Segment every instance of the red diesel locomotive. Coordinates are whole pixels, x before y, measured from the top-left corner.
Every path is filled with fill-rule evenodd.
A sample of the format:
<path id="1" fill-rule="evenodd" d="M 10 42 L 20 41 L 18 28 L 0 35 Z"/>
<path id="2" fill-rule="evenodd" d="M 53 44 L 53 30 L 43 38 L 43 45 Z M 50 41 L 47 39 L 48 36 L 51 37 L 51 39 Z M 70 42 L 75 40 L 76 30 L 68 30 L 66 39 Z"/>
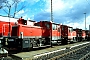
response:
<path id="1" fill-rule="evenodd" d="M 2 33 L 0 33 L 3 38 L 2 37 L 2 42 L 3 46 L 11 49 L 12 48 L 18 49 L 21 50 L 26 49 L 30 49 L 35 47 L 39 47 L 50 46 L 53 44 L 53 45 L 55 44 L 59 44 L 57 45 L 62 44 L 67 44 L 68 42 L 72 42 L 77 41 L 75 42 L 82 41 L 83 36 L 85 36 L 84 38 L 88 40 L 89 40 L 90 32 L 88 30 L 84 32 L 83 33 L 82 29 L 76 28 L 77 29 L 72 29 L 74 28 L 66 25 L 57 24 L 49 21 L 43 21 L 37 22 L 29 20 L 25 20 L 21 18 L 16 22 L 10 22 L 10 25 L 9 27 L 8 24 L 9 22 L 0 22 L 1 26 L 0 25 L 1 30 L 0 31 Z M 8 32 L 10 32 L 10 35 L 11 36 L 8 36 Z M 10 29 L 10 31 L 8 30 Z"/>
<path id="2" fill-rule="evenodd" d="M 44 21 L 36 22 L 37 23 L 33 22 L 34 26 L 33 25 L 31 26 L 32 25 L 27 25 L 27 21 L 23 19 L 22 20 L 18 20 L 18 24 L 16 24 L 11 27 L 10 26 L 11 31 L 11 35 L 9 38 L 8 36 L 3 38 L 3 42 L 4 46 L 8 47 L 9 48 L 16 48 L 21 50 L 26 49 L 34 48 L 35 47 L 50 46 L 52 42 L 53 45 L 54 44 L 58 44 L 62 43 L 63 44 L 67 44 L 68 38 L 68 26 L 64 25 L 56 24 L 48 21 Z"/>

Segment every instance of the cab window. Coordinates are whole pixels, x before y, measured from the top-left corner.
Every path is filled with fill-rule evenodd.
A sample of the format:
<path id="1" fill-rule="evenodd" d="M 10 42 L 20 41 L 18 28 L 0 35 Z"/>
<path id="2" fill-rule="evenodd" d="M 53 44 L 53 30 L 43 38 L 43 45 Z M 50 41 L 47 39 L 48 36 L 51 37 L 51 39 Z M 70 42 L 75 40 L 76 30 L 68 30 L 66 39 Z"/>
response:
<path id="1" fill-rule="evenodd" d="M 73 31 L 73 28 L 70 28 L 68 29 L 70 33 L 71 32 Z"/>
<path id="2" fill-rule="evenodd" d="M 57 28 L 55 24 L 52 24 L 52 29 L 54 30 L 58 29 Z"/>
<path id="3" fill-rule="evenodd" d="M 45 23 L 45 26 L 49 29 L 50 28 L 50 24 L 49 23 Z"/>

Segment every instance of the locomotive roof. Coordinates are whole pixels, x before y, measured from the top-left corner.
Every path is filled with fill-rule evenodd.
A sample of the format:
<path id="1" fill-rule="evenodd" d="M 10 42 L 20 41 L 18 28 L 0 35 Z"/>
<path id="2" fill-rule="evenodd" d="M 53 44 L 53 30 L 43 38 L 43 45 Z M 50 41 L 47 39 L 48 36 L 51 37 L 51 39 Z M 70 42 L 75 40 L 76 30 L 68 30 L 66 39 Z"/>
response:
<path id="1" fill-rule="evenodd" d="M 49 22 L 53 24 L 59 25 L 61 24 L 50 21 L 39 21 L 42 22 Z"/>
<path id="2" fill-rule="evenodd" d="M 49 21 L 39 21 L 42 22 L 51 22 Z"/>
<path id="3" fill-rule="evenodd" d="M 70 27 L 66 25 L 61 25 L 61 26 L 65 26 Z"/>
<path id="4" fill-rule="evenodd" d="M 10 18 L 10 22 L 17 22 L 19 19 L 20 18 L 16 18 L 5 16 L 0 15 L 0 21 L 2 21 L 9 22 L 9 18 Z M 35 22 L 34 20 L 26 20 L 28 21 Z M 21 18 L 24 20 L 26 19 Z"/>
<path id="5" fill-rule="evenodd" d="M 32 20 L 28 20 L 26 21 L 37 22 L 33 20 Z"/>
<path id="6" fill-rule="evenodd" d="M 39 28 L 43 28 L 42 27 L 38 26 L 33 26 L 23 25 L 21 26 L 30 27 Z"/>
<path id="7" fill-rule="evenodd" d="M 38 28 L 43 28 L 39 26 L 35 26 L 25 25 L 20 24 L 18 25 L 12 26 L 15 27 L 20 26 L 27 27 Z"/>
<path id="8" fill-rule="evenodd" d="M 10 18 L 6 16 L 0 16 L 0 21 L 11 22 L 17 22 L 18 18 L 14 18 L 10 17 Z M 9 19 L 10 19 L 10 20 L 9 21 Z"/>

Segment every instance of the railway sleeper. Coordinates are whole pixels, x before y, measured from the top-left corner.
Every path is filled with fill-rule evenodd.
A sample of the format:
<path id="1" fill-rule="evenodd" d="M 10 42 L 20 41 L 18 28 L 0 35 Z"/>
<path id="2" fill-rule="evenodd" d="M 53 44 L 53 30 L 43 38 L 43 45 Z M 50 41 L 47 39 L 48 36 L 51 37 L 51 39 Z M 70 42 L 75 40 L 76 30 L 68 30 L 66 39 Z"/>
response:
<path id="1" fill-rule="evenodd" d="M 56 56 L 55 56 L 52 58 L 48 60 L 56 60 L 60 58 L 61 57 L 68 55 L 75 53 L 75 52 L 80 50 L 81 49 L 86 47 L 87 46 L 88 46 L 87 44 L 86 46 L 84 46 L 80 48 L 79 47 L 76 49 L 74 49 L 63 54 Z"/>
<path id="2" fill-rule="evenodd" d="M 84 60 L 88 58 L 89 56 L 90 58 L 90 51 L 89 53 L 85 55 L 81 58 L 78 60 Z"/>

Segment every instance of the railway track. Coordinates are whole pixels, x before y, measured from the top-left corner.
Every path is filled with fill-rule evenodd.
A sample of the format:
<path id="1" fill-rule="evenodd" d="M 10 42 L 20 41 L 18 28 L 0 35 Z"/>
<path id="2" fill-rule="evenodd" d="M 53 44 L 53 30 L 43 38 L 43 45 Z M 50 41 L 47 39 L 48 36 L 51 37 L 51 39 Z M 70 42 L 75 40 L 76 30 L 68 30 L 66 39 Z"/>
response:
<path id="1" fill-rule="evenodd" d="M 30 52 L 30 55 L 29 52 L 28 53 L 23 53 L 26 54 L 26 56 L 27 58 L 25 58 L 25 56 L 22 58 L 23 54 L 20 54 L 20 56 L 19 55 L 16 56 L 16 55 L 15 56 L 14 55 L 9 57 L 2 57 L 2 58 L 0 58 L 0 60 L 90 60 L 90 42 L 80 43 L 79 44 L 76 44 L 71 46 L 67 45 L 66 48 L 62 48 L 62 49 L 56 49 L 56 50 L 53 50 L 49 52 L 46 52 L 44 53 L 44 52 L 42 54 L 39 53 L 39 54 L 35 54 L 33 52 Z M 33 55 L 32 57 L 28 57 L 31 56 L 31 54 Z M 45 51 L 47 51 L 47 49 L 44 49 Z M 41 53 L 41 50 L 40 50 Z M 59 47 L 60 48 L 60 47 Z M 52 49 L 52 48 L 51 48 Z M 55 48 L 54 49 L 55 49 Z M 35 51 L 34 52 L 35 52 Z M 38 51 L 39 52 L 39 51 Z M 34 54 L 34 55 L 33 54 Z M 22 55 L 22 56 L 21 56 Z M 21 56 L 21 57 L 20 56 Z"/>
<path id="2" fill-rule="evenodd" d="M 84 44 L 86 45 L 82 45 L 74 48 L 71 48 L 67 51 L 69 52 L 66 52 L 57 56 L 53 57 L 47 60 L 90 60 L 90 44 Z"/>

